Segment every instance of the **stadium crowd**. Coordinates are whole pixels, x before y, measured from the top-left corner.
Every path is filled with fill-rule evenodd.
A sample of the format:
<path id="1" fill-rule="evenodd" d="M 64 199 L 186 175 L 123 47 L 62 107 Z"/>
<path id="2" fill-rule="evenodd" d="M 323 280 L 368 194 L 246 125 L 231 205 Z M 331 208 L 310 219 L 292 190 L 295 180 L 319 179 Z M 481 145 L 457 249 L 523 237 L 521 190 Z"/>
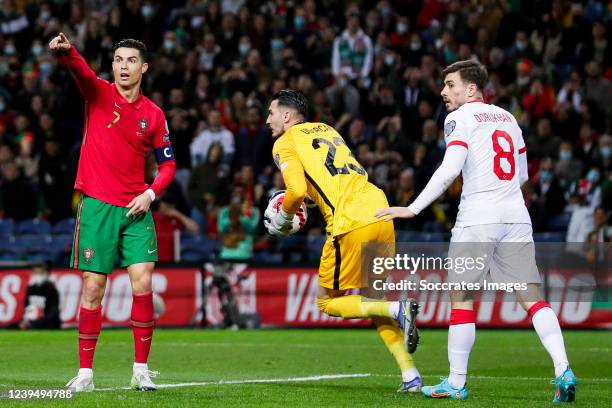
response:
<path id="1" fill-rule="evenodd" d="M 176 158 L 177 178 L 166 193 L 160 214 L 212 239 L 220 238 L 217 215 L 234 216 L 235 222 L 226 221 L 239 236 L 252 234 L 252 221 L 262 215 L 269 197 L 284 185 L 271 157 L 272 140 L 264 123 L 271 94 L 286 87 L 301 89 L 312 100 L 312 120 L 333 125 L 344 137 L 373 182 L 385 191 L 391 205 L 408 205 L 427 182 L 444 155 L 443 123 L 446 113 L 440 97 L 442 68 L 457 60 L 476 58 L 490 69 L 484 99 L 513 113 L 522 127 L 527 146 L 530 179 L 523 188 L 535 231 L 567 229 L 572 214 L 580 210 L 567 237 L 572 240 L 611 240 L 609 224 L 612 199 L 612 52 L 611 7 L 600 1 L 443 0 L 345 1 L 314 0 L 294 1 L 280 0 L 74 1 L 1 0 L 0 17 L 0 216 L 17 220 L 41 217 L 53 222 L 73 216 L 75 198 L 72 190 L 83 129 L 83 99 L 69 74 L 48 51 L 47 41 L 62 30 L 101 77 L 111 81 L 112 44 L 125 37 L 143 40 L 150 49 L 150 69 L 143 79 L 143 92 L 165 111 Z M 413 221 L 398 222 L 398 228 L 430 232 L 449 232 L 457 212 L 461 188 L 460 177 L 428 211 Z M 305 234 L 322 235 L 322 220 L 312 210 Z M 147 180 L 155 176 L 155 163 L 152 158 Z M 249 225 L 240 227 L 241 219 L 248 219 Z M 242 217 L 235 207 L 242 202 Z"/>

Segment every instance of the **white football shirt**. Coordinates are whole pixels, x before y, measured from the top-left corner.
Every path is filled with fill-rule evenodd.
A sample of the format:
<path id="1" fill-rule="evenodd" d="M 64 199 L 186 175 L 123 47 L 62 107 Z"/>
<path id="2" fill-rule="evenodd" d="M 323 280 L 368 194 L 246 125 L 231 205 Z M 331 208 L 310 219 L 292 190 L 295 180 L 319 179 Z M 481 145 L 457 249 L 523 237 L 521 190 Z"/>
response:
<path id="1" fill-rule="evenodd" d="M 455 225 L 460 227 L 498 223 L 532 223 L 521 191 L 519 177 L 519 156 L 527 152 L 521 130 L 513 116 L 502 108 L 477 100 L 463 105 L 446 117 L 444 130 L 447 149 L 452 146 L 460 146 L 467 149 L 467 156 L 462 168 L 463 185 L 458 215 Z"/>

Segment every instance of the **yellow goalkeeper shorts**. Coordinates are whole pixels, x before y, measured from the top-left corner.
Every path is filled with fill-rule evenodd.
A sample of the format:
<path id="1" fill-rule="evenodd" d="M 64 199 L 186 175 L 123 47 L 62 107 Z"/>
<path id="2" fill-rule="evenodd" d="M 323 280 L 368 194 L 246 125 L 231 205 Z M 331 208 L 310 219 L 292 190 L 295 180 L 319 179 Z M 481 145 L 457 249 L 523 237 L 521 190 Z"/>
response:
<path id="1" fill-rule="evenodd" d="M 325 243 L 322 253 L 319 268 L 319 285 L 328 289 L 341 290 L 366 287 L 368 280 L 367 274 L 362 274 L 361 267 L 362 244 L 373 243 L 395 244 L 394 226 L 392 221 L 379 221 L 335 237 L 329 237 Z M 394 256 L 394 245 L 384 246 L 389 256 Z"/>

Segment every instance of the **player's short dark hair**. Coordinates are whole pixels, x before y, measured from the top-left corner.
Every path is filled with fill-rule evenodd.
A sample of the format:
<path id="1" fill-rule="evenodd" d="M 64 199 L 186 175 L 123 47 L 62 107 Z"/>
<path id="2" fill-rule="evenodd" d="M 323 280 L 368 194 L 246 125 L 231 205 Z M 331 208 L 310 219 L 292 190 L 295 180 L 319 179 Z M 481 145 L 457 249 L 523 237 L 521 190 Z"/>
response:
<path id="1" fill-rule="evenodd" d="M 114 44 L 113 49 L 113 53 L 119 48 L 128 48 L 137 49 L 139 52 L 142 60 L 146 63 L 148 56 L 148 50 L 145 44 L 139 40 L 133 39 L 123 39 Z"/>
<path id="2" fill-rule="evenodd" d="M 277 100 L 279 106 L 283 106 L 288 107 L 294 109 L 301 115 L 305 118 L 308 116 L 309 108 L 309 103 L 307 98 L 301 91 L 290 89 L 286 89 L 280 91 L 273 95 L 272 100 Z"/>
<path id="3" fill-rule="evenodd" d="M 442 77 L 445 81 L 446 76 L 457 71 L 462 81 L 468 83 L 474 83 L 480 91 L 483 91 L 488 79 L 488 75 L 486 67 L 482 64 L 473 60 L 465 60 L 463 61 L 459 61 L 452 64 L 445 68 L 442 72 Z"/>

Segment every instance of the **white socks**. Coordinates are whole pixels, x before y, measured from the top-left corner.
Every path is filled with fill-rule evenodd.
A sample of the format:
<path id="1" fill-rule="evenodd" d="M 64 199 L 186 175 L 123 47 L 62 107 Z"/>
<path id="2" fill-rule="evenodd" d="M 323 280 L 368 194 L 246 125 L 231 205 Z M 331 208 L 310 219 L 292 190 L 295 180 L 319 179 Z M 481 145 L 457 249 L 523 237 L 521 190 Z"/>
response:
<path id="1" fill-rule="evenodd" d="M 450 365 L 450 372 L 448 380 L 452 387 L 459 389 L 463 388 L 466 382 L 467 369 L 470 352 L 475 341 L 475 323 L 464 323 L 449 326 L 448 339 L 448 357 Z"/>
<path id="2" fill-rule="evenodd" d="M 133 367 L 133 371 L 140 371 L 147 370 L 148 368 L 148 364 L 146 363 L 134 363 Z"/>
<path id="3" fill-rule="evenodd" d="M 532 323 L 543 345 L 553 360 L 555 371 L 555 376 L 559 376 L 566 370 L 569 365 L 562 334 L 557 316 L 550 307 L 543 307 L 532 316 Z"/>
<path id="4" fill-rule="evenodd" d="M 78 372 L 78 376 L 81 377 L 93 377 L 93 370 L 90 368 L 80 368 Z"/>
<path id="5" fill-rule="evenodd" d="M 402 381 L 405 382 L 409 382 L 413 380 L 417 377 L 420 377 L 420 374 L 416 367 L 412 367 L 402 372 Z"/>
<path id="6" fill-rule="evenodd" d="M 390 302 L 389 309 L 389 313 L 391 318 L 396 320 L 399 313 L 400 302 L 394 301 L 396 302 Z"/>

